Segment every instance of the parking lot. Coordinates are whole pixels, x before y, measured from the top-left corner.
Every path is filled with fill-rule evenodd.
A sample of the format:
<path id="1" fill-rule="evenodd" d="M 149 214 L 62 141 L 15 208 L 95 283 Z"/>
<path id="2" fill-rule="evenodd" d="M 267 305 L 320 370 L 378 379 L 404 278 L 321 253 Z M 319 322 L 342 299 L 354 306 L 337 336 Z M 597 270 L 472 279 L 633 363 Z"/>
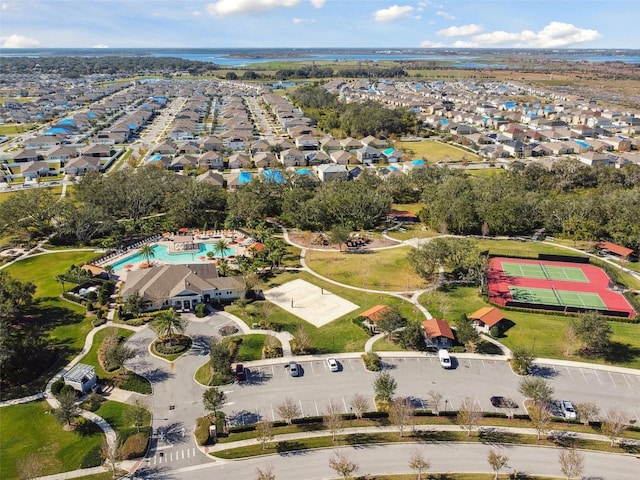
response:
<path id="1" fill-rule="evenodd" d="M 303 416 L 322 415 L 330 401 L 340 404 L 345 414 L 350 412 L 349 403 L 354 393 L 360 393 L 370 398 L 370 408 L 373 409 L 373 382 L 377 373 L 366 371 L 359 357 L 339 359 L 340 371 L 331 373 L 324 357 L 299 362 L 303 374 L 299 377 L 291 377 L 284 363 L 249 368 L 249 376 L 246 382 L 231 385 L 225 389 L 228 399 L 225 409 L 233 424 L 249 423 L 261 419 L 278 420 L 277 407 L 288 396 L 298 403 Z M 491 396 L 503 396 L 514 400 L 517 406 L 512 413 L 524 413 L 523 398 L 518 391 L 519 377 L 513 374 L 508 364 L 501 360 L 459 359 L 454 356 L 454 368 L 446 370 L 441 367 L 436 355 L 418 357 L 385 359 L 385 369 L 397 380 L 396 396 L 409 397 L 416 408 L 432 408 L 429 397 L 429 391 L 437 391 L 443 395 L 441 410 L 456 410 L 465 397 L 476 399 L 484 411 L 502 411 L 508 414 L 508 409 L 493 407 L 490 400 Z M 640 376 L 583 368 L 547 366 L 539 366 L 535 373 L 548 379 L 556 392 L 554 398 L 575 402 L 594 401 L 603 411 L 614 406 L 628 413 L 630 419 L 640 422 Z"/>

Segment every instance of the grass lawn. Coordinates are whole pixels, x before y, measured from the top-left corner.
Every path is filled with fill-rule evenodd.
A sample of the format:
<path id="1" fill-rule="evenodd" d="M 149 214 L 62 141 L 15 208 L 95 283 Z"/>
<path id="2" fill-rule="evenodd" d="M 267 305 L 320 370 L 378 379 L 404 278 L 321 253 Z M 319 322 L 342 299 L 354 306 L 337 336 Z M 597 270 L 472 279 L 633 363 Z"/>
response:
<path id="1" fill-rule="evenodd" d="M 82 363 L 95 366 L 98 377 L 103 378 L 107 378 L 115 376 L 117 372 L 107 372 L 103 369 L 98 360 L 98 351 L 104 339 L 114 331 L 117 331 L 118 335 L 125 338 L 129 338 L 134 332 L 134 331 L 122 328 L 108 327 L 97 332 L 94 336 L 93 343 L 90 350 L 82 359 Z"/>
<path id="2" fill-rule="evenodd" d="M 398 306 L 402 314 L 407 318 L 414 318 L 416 313 L 412 305 L 408 302 L 392 296 L 373 294 L 339 287 L 319 279 L 306 272 L 280 272 L 266 281 L 263 289 L 269 289 L 296 279 L 300 278 L 334 293 L 360 306 L 361 309 L 347 314 L 322 327 L 318 328 L 303 320 L 275 306 L 267 320 L 272 323 L 279 324 L 286 330 L 294 335 L 299 325 L 310 336 L 311 342 L 317 353 L 348 352 L 363 351 L 368 335 L 360 326 L 351 321 L 358 313 L 378 304 L 385 304 Z M 227 311 L 240 317 L 250 325 L 257 319 L 256 315 L 259 310 L 260 301 L 256 301 L 244 310 L 235 305 L 227 307 Z"/>
<path id="3" fill-rule="evenodd" d="M 425 205 L 421 203 L 412 203 L 410 204 L 393 204 L 391 208 L 395 210 L 402 211 L 408 211 L 412 213 L 417 214 L 425 207 Z"/>
<path id="4" fill-rule="evenodd" d="M 570 358 L 565 355 L 566 348 L 563 339 L 563 333 L 568 326 L 571 317 L 562 315 L 552 315 L 504 310 L 506 317 L 515 324 L 498 340 L 510 348 L 520 347 L 534 350 L 534 354 L 539 357 L 565 359 L 604 364 L 610 364 L 632 368 L 640 368 L 640 325 L 609 321 L 613 334 L 611 338 L 613 343 L 612 354 L 603 358 L 593 358 L 574 355 Z M 462 314 L 467 314 L 490 304 L 477 295 L 477 288 L 471 287 L 457 287 L 445 293 L 451 305 L 446 318 L 452 323 Z M 434 316 L 442 316 L 437 296 L 427 293 L 421 296 L 420 301 Z"/>
<path id="5" fill-rule="evenodd" d="M 125 438 L 138 431 L 135 428 L 128 419 L 130 418 L 129 413 L 135 407 L 124 403 L 113 401 L 108 401 L 103 403 L 95 413 L 107 421 L 121 438 Z M 144 426 L 149 426 L 151 423 L 151 413 L 147 410 L 144 420 Z"/>
<path id="6" fill-rule="evenodd" d="M 239 346 L 238 353 L 236 357 L 236 362 L 242 362 L 258 360 L 262 359 L 262 352 L 267 335 L 259 334 L 251 334 L 247 335 L 243 335 L 239 336 L 242 340 Z"/>
<path id="7" fill-rule="evenodd" d="M 338 282 L 349 285 L 379 290 L 398 291 L 416 290 L 426 286 L 425 281 L 417 275 L 406 258 L 410 248 L 403 246 L 397 248 L 373 251 L 365 254 L 349 254 L 344 252 L 324 251 L 308 251 L 306 258 L 307 265 L 317 273 Z"/>
<path id="8" fill-rule="evenodd" d="M 398 351 L 405 351 L 405 349 L 401 347 L 398 343 L 395 343 L 388 340 L 387 336 L 376 341 L 373 346 L 373 352 Z"/>
<path id="9" fill-rule="evenodd" d="M 3 269 L 12 276 L 23 282 L 28 281 L 34 283 L 36 287 L 34 304 L 27 313 L 26 319 L 27 325 L 39 330 L 55 353 L 56 360 L 50 365 L 43 368 L 39 378 L 28 378 L 23 387 L 3 390 L 2 398 L 10 398 L 35 393 L 40 390 L 53 373 L 67 362 L 82 349 L 87 333 L 92 329 L 91 317 L 85 317 L 85 307 L 59 298 L 61 286 L 55 279 L 56 275 L 63 273 L 73 264 L 78 265 L 95 257 L 95 252 L 76 252 L 66 251 L 29 257 Z"/>
<path id="10" fill-rule="evenodd" d="M 52 474 L 79 468 L 84 458 L 102 443 L 104 436 L 97 426 L 90 422 L 75 431 L 64 431 L 62 427 L 51 414 L 47 414 L 50 408 L 44 400 L 25 404 L 6 407 L 0 409 L 0 439 L 2 454 L 0 458 L 0 478 L 5 479 L 16 478 L 16 463 L 31 453 L 41 457 L 46 465 L 43 475 Z"/>
<path id="11" fill-rule="evenodd" d="M 396 142 L 394 148 L 407 152 L 413 159 L 422 158 L 431 162 L 446 161 L 462 161 L 464 156 L 469 162 L 481 161 L 480 157 L 473 153 L 460 148 L 433 140 L 425 140 L 418 142 Z"/>

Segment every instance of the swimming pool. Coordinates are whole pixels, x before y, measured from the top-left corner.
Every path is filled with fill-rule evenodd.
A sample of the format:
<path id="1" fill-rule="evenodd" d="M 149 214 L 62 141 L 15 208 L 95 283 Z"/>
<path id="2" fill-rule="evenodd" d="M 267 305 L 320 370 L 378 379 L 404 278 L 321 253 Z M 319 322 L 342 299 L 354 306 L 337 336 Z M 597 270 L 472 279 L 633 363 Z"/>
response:
<path id="1" fill-rule="evenodd" d="M 176 264 L 203 263 L 207 260 L 198 257 L 206 256 L 208 252 L 214 252 L 214 242 L 208 242 L 206 243 L 199 243 L 199 250 L 195 250 L 187 252 L 175 253 L 169 253 L 167 246 L 157 244 L 153 245 L 153 255 L 150 261 L 159 260 Z M 146 256 L 136 253 L 112 264 L 114 271 L 122 269 L 127 265 L 134 265 L 147 261 Z M 236 251 L 232 248 L 226 248 L 222 257 L 227 257 L 231 255 L 235 255 Z"/>

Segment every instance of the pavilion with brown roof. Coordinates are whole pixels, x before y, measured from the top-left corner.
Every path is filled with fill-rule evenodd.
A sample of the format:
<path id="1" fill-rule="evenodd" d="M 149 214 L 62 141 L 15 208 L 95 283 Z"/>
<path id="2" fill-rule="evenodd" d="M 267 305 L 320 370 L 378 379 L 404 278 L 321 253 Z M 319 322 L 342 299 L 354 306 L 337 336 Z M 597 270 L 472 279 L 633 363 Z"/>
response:
<path id="1" fill-rule="evenodd" d="M 499 324 L 505 318 L 502 312 L 498 309 L 494 307 L 483 307 L 478 310 L 467 317 L 472 320 L 476 327 L 486 332 L 488 332 L 493 327 Z"/>
<path id="2" fill-rule="evenodd" d="M 370 328 L 375 329 L 375 326 L 380 319 L 387 313 L 392 309 L 387 305 L 376 305 L 361 313 L 359 315 L 360 318 L 364 318 L 364 324 Z"/>
<path id="3" fill-rule="evenodd" d="M 422 321 L 422 325 L 425 337 L 427 347 L 444 348 L 452 348 L 455 337 L 451 328 L 446 320 L 437 319 L 433 319 Z"/>
<path id="4" fill-rule="evenodd" d="M 598 244 L 599 248 L 608 252 L 619 256 L 627 260 L 632 256 L 634 252 L 632 249 L 607 241 L 603 241 Z"/>

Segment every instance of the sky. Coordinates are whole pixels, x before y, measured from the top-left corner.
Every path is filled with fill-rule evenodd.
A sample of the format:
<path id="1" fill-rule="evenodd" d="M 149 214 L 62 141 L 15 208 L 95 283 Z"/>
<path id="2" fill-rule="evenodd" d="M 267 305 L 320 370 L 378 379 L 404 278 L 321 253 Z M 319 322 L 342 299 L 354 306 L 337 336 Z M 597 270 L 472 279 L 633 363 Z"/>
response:
<path id="1" fill-rule="evenodd" d="M 0 0 L 0 48 L 255 48 L 259 47 L 308 48 L 342 47 L 391 49 L 398 48 L 640 48 L 640 0 L 352 0 Z"/>

